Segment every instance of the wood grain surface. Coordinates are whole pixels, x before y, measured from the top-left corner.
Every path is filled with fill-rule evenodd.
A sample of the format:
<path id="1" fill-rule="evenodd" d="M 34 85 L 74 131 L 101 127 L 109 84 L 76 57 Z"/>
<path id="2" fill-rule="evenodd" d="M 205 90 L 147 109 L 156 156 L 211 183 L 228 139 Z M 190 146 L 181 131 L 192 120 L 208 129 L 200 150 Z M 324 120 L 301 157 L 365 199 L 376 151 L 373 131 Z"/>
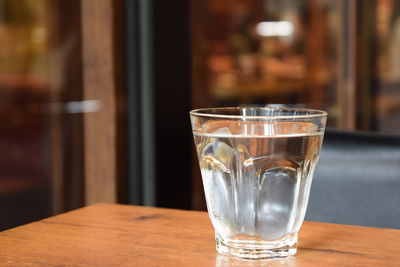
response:
<path id="1" fill-rule="evenodd" d="M 216 254 L 212 227 L 206 212 L 200 212 L 130 206 L 111 204 L 98 204 L 6 231 L 0 233 L 0 266 L 395 266 L 399 266 L 400 258 L 400 230 L 371 228 L 309 222 L 305 222 L 300 232 L 299 252 L 294 256 L 286 259 L 270 260 L 243 260 L 228 256 Z"/>
<path id="2" fill-rule="evenodd" d="M 85 166 L 84 175 L 85 179 L 84 184 L 85 191 L 84 196 L 86 204 L 92 204 L 101 202 L 114 203 L 117 201 L 117 164 L 116 160 L 117 156 L 116 126 L 116 87 L 114 63 L 114 56 L 113 15 L 114 9 L 113 0 L 86 0 L 81 1 L 82 23 L 82 53 L 83 75 L 83 100 L 97 100 L 99 104 L 98 111 L 84 113 L 83 121 L 84 127 L 84 158 Z"/>

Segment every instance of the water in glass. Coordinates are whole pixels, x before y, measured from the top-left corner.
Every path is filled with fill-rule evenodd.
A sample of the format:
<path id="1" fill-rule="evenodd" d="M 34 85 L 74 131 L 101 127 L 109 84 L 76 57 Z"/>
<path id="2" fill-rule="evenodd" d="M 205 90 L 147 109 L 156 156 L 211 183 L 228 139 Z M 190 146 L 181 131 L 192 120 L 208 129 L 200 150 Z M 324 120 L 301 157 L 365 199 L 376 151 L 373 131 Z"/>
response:
<path id="1" fill-rule="evenodd" d="M 280 243 L 290 248 L 290 242 L 297 243 L 297 233 L 304 219 L 313 172 L 318 158 L 322 140 L 322 134 L 315 130 L 315 124 L 306 122 L 292 122 L 280 121 L 272 122 L 217 121 L 205 126 L 206 132 L 193 132 L 201 170 L 209 215 L 215 229 L 217 242 L 217 248 L 222 254 L 225 247 L 231 243 L 240 248 L 241 241 L 244 247 L 253 247 L 256 251 L 259 245 L 264 248 L 269 245 L 273 248 L 280 247 Z"/>

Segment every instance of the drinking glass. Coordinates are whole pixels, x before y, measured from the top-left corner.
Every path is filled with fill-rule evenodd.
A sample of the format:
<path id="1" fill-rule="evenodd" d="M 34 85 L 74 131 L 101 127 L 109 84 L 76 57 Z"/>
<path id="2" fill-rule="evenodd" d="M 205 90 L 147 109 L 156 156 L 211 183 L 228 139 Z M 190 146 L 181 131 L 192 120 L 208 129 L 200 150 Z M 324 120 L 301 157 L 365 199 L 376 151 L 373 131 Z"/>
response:
<path id="1" fill-rule="evenodd" d="M 211 108 L 194 110 L 190 112 L 193 133 L 199 161 L 209 216 L 215 231 L 216 248 L 219 253 L 252 259 L 283 257 L 295 254 L 297 249 L 297 235 L 305 216 L 313 174 L 319 155 L 324 133 L 327 113 L 323 111 L 294 108 L 260 107 L 233 107 L 231 108 Z"/>

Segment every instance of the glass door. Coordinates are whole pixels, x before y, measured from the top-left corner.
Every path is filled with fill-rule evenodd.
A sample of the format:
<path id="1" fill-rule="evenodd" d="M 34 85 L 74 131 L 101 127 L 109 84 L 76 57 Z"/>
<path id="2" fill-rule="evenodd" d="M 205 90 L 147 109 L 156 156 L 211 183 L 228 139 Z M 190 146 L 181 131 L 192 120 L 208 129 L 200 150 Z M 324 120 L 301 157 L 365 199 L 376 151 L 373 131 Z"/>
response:
<path id="1" fill-rule="evenodd" d="M 126 173 L 125 94 L 123 84 L 124 70 L 122 64 L 122 17 L 117 15 L 123 12 L 122 1 L 40 0 L 0 0 L 0 149 L 1 153 L 0 160 L 0 230 L 12 227 L 97 202 L 126 202 Z"/>

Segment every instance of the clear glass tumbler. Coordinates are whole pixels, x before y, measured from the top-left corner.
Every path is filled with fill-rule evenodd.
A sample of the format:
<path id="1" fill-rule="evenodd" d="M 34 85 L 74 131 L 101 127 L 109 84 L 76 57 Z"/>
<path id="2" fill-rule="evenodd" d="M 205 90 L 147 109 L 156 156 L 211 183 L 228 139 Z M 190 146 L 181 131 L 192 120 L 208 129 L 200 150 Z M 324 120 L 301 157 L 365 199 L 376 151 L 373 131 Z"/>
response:
<path id="1" fill-rule="evenodd" d="M 324 133 L 327 113 L 323 111 L 293 108 L 233 107 L 235 108 L 220 108 L 198 109 L 190 112 L 192 126 L 203 182 L 209 216 L 215 230 L 216 248 L 219 253 L 254 259 L 284 257 L 295 254 L 297 249 L 297 235 L 305 216 L 313 174 L 319 155 Z"/>

